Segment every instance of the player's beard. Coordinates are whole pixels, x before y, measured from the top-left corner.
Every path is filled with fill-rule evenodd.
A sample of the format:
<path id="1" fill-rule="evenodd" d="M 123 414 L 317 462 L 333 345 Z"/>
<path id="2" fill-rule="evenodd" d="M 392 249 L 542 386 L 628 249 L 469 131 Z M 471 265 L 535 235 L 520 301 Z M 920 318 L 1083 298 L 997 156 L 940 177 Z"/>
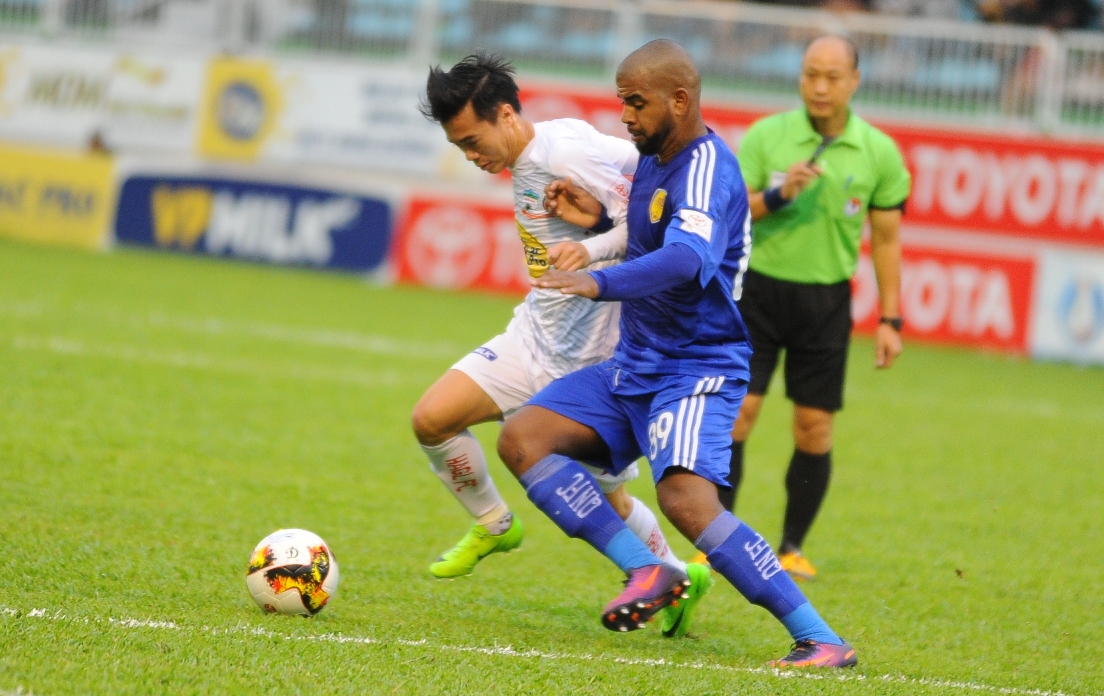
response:
<path id="1" fill-rule="evenodd" d="M 668 121 L 660 125 L 653 134 L 646 136 L 640 143 L 634 143 L 639 153 L 645 156 L 657 155 L 661 150 L 664 143 L 672 131 L 674 126 L 673 122 L 669 119 Z"/>

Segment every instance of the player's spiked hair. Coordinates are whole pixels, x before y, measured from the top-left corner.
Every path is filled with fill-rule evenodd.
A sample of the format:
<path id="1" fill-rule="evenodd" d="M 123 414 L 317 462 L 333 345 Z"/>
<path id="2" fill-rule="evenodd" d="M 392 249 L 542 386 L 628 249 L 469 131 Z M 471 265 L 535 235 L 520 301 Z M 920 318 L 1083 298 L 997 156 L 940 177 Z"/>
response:
<path id="1" fill-rule="evenodd" d="M 426 87 L 426 96 L 420 104 L 420 110 L 426 118 L 439 123 L 445 123 L 451 120 L 470 102 L 477 118 L 493 124 L 497 119 L 498 108 L 502 103 L 509 104 L 517 113 L 521 111 L 517 85 L 514 79 L 515 69 L 500 55 L 481 51 L 466 57 L 446 72 L 439 65 L 430 69 Z"/>

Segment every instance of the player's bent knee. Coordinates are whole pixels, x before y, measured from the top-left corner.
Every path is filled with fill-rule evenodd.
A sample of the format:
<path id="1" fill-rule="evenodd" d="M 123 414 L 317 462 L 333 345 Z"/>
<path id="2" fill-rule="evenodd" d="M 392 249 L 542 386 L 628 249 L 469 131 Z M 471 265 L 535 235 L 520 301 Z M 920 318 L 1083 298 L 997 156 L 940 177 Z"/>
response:
<path id="1" fill-rule="evenodd" d="M 434 441 L 435 430 L 432 414 L 419 402 L 415 407 L 411 415 L 411 426 L 416 438 L 420 444 L 431 446 L 439 443 Z"/>
<path id="2" fill-rule="evenodd" d="M 433 407 L 423 401 L 418 401 L 411 415 L 411 425 L 416 438 L 420 444 L 427 446 L 436 446 L 460 433 L 451 431 L 448 426 Z"/>
<path id="3" fill-rule="evenodd" d="M 530 421 L 523 409 L 505 421 L 497 442 L 497 450 L 500 458 L 509 470 L 517 476 L 521 475 L 538 461 L 553 451 L 534 436 L 540 431 Z"/>
<path id="4" fill-rule="evenodd" d="M 812 454 L 822 454 L 829 451 L 832 445 L 832 430 L 833 416 L 831 412 L 809 407 L 796 407 L 793 427 L 795 444 L 798 450 Z"/>

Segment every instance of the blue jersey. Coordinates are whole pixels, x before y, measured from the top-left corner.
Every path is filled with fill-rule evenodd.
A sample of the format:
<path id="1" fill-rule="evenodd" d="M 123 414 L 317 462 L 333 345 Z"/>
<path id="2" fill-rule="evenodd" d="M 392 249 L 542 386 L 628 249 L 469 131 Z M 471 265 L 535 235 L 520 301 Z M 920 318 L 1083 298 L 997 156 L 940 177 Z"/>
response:
<path id="1" fill-rule="evenodd" d="M 746 187 L 735 156 L 722 139 L 711 132 L 693 142 L 664 165 L 653 156 L 640 158 L 629 198 L 627 262 L 672 243 L 687 244 L 702 259 L 698 279 L 645 298 L 622 301 L 621 336 L 613 359 L 631 372 L 647 374 L 726 375 L 747 380 L 751 347 L 746 327 L 736 307 L 748 263 L 751 244 L 751 220 Z"/>

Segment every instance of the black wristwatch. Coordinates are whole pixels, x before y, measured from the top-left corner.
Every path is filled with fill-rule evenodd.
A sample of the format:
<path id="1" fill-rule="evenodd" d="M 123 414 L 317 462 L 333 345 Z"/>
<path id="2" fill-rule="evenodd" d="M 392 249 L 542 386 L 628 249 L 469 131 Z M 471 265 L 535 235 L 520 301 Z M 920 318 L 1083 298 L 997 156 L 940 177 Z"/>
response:
<path id="1" fill-rule="evenodd" d="M 903 325 L 903 319 L 900 317 L 895 317 L 891 318 L 882 316 L 879 320 L 879 324 L 886 324 L 892 327 L 896 332 L 901 332 Z"/>

